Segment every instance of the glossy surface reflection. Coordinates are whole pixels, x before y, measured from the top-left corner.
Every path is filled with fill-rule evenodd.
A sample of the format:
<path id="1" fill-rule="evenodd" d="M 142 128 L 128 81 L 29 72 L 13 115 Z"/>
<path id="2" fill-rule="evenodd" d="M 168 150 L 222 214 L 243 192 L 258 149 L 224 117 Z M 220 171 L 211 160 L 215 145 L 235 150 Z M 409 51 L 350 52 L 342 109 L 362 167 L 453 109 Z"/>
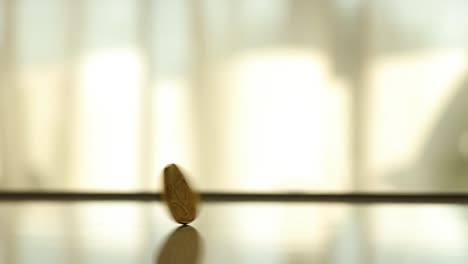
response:
<path id="1" fill-rule="evenodd" d="M 202 239 L 196 229 L 187 225 L 185 225 L 178 228 L 170 235 L 165 243 L 160 250 L 157 259 L 155 263 L 160 264 L 196 264 L 201 263 L 201 259 L 203 250 L 203 246 Z"/>
<path id="2" fill-rule="evenodd" d="M 363 205 L 329 203 L 259 202 L 204 203 L 202 212 L 191 227 L 179 227 L 170 217 L 163 203 L 116 202 L 0 202 L 0 264 L 22 264 L 37 263 L 60 264 L 100 264 L 104 263 L 123 264 L 144 263 L 148 264 L 163 263 L 236 264 L 241 263 L 300 264 L 304 263 L 357 264 L 433 263 L 468 264 L 468 205 L 425 205 L 385 204 Z"/>

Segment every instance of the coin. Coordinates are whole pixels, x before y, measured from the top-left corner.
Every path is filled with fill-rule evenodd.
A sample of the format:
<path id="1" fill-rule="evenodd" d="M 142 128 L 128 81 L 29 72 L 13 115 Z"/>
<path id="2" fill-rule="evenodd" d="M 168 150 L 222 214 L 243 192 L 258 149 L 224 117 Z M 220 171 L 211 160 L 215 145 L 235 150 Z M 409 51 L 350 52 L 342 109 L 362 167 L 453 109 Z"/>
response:
<path id="1" fill-rule="evenodd" d="M 172 216 L 176 222 L 183 224 L 189 224 L 196 219 L 199 200 L 199 195 L 191 189 L 185 177 L 176 164 L 170 164 L 165 167 L 163 172 L 164 176 L 164 191 L 163 198 L 167 205 Z"/>

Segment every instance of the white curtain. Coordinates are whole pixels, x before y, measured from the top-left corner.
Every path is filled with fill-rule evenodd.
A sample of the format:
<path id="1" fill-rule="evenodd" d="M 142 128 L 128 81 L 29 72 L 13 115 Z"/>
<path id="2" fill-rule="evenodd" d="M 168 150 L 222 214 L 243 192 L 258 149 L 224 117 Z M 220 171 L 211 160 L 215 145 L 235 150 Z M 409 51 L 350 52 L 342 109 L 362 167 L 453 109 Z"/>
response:
<path id="1" fill-rule="evenodd" d="M 223 191 L 329 191 L 395 188 L 386 181 L 393 171 L 413 166 L 418 160 L 432 126 L 449 102 L 455 86 L 465 68 L 465 35 L 454 29 L 466 22 L 462 12 L 464 3 L 430 1 L 422 13 L 418 9 L 424 2 L 415 3 L 379 1 L 296 1 L 278 0 L 234 1 L 200 0 L 196 1 L 132 0 L 93 1 L 55 0 L 1 0 L 0 17 L 0 183 L 2 188 L 15 189 L 105 190 L 112 191 L 159 190 L 161 170 L 165 164 L 175 162 L 185 168 L 195 185 L 202 190 Z M 450 70 L 442 71 L 435 65 L 449 65 Z M 411 100 L 408 95 L 424 99 Z"/>
<path id="2" fill-rule="evenodd" d="M 2 182 L 4 187 L 15 188 L 118 190 L 153 190 L 158 188 L 160 171 L 166 163 L 175 162 L 184 167 L 201 189 L 252 190 L 342 188 L 346 176 L 345 115 L 348 97 L 347 92 L 333 75 L 328 46 L 330 33 L 327 27 L 331 6 L 323 1 L 157 1 L 70 1 L 60 0 L 26 1 L 3 1 L 2 90 Z"/>

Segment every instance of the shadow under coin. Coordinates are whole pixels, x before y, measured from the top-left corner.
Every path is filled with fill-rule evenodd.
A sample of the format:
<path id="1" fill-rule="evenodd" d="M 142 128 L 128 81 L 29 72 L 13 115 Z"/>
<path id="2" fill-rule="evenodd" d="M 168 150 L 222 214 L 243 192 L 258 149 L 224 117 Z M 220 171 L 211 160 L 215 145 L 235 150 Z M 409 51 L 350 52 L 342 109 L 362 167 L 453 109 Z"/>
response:
<path id="1" fill-rule="evenodd" d="M 182 264 L 180 263 L 189 264 L 196 264 L 200 263 L 203 251 L 202 238 L 196 229 L 190 226 L 185 225 L 178 228 L 170 234 L 168 238 L 160 250 L 156 260 L 156 264 Z"/>

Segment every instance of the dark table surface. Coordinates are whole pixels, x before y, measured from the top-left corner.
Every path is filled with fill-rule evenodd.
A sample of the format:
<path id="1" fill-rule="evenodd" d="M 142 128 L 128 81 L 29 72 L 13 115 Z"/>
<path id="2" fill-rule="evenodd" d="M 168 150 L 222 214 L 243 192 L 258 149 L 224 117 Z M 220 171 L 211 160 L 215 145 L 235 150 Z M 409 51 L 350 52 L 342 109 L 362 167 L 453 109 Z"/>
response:
<path id="1" fill-rule="evenodd" d="M 367 204 L 296 202 L 214 202 L 204 203 L 198 219 L 189 226 L 182 228 L 171 219 L 162 202 L 108 201 L 1 201 L 0 206 L 0 264 L 45 263 L 187 263 L 394 263 L 468 263 L 468 205 L 406 204 Z"/>

